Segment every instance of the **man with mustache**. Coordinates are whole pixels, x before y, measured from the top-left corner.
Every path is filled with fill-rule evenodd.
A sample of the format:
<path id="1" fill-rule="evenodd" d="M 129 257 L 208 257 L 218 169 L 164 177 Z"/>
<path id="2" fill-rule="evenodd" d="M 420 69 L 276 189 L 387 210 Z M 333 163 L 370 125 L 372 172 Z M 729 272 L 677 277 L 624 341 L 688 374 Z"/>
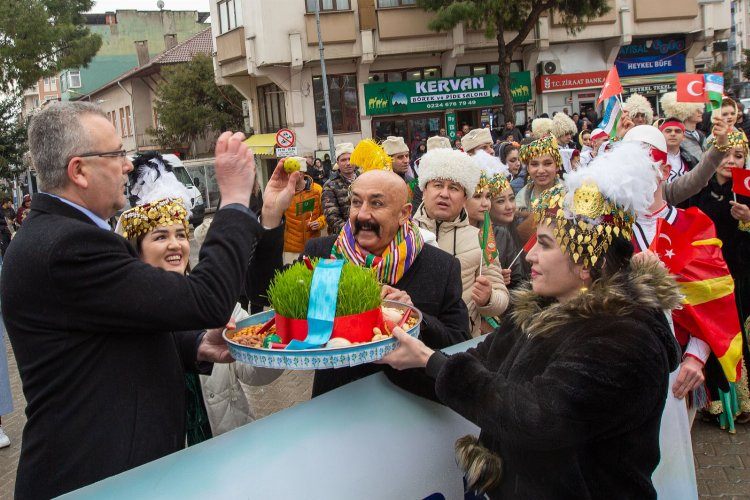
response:
<path id="1" fill-rule="evenodd" d="M 351 204 L 348 221 L 338 234 L 310 240 L 306 244 L 304 254 L 311 257 L 345 259 L 358 265 L 373 268 L 382 284 L 382 298 L 412 304 L 424 314 L 419 337 L 434 349 L 440 349 L 469 339 L 469 321 L 466 307 L 461 297 L 462 290 L 460 264 L 456 258 L 431 245 L 426 245 L 418 227 L 410 221 L 412 207 L 408 200 L 408 187 L 396 173 L 380 170 L 363 173 L 351 184 Z M 340 386 L 381 370 L 379 366 L 370 364 L 355 367 L 316 371 L 313 389 L 313 397 L 327 392 Z M 398 373 L 386 367 L 386 374 L 397 384 L 415 393 L 428 397 L 435 397 L 430 383 L 420 384 L 420 373 L 424 370 L 410 370 Z"/>

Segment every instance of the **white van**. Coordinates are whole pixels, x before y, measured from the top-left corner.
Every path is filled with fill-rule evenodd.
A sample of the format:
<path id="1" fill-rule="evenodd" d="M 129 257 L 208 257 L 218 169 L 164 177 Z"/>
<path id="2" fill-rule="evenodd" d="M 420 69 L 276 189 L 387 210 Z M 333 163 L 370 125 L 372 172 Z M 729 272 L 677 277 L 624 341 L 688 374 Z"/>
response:
<path id="1" fill-rule="evenodd" d="M 163 154 L 162 157 L 171 164 L 174 173 L 178 180 L 185 185 L 191 196 L 190 200 L 185 200 L 192 213 L 190 220 L 191 224 L 196 227 L 202 223 L 205 215 L 205 206 L 202 194 L 198 188 L 193 184 L 193 180 L 180 159 L 175 154 Z"/>

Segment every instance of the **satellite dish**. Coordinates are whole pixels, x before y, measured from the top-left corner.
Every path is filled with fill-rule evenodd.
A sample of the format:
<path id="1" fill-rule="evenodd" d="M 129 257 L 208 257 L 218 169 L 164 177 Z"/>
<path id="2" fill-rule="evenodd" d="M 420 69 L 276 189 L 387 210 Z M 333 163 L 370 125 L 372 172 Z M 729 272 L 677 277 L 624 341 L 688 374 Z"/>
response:
<path id="1" fill-rule="evenodd" d="M 157 7 L 161 10 L 163 10 L 165 4 L 163 0 L 158 0 L 157 3 Z"/>

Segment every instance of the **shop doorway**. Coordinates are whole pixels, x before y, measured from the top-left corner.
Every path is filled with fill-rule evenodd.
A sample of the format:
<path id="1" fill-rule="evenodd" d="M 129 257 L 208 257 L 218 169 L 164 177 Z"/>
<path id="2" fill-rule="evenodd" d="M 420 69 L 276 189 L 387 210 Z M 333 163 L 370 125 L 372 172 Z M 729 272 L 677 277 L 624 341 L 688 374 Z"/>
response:
<path id="1" fill-rule="evenodd" d="M 392 117 L 377 118 L 372 120 L 372 135 L 379 141 L 385 140 L 387 136 L 391 135 L 403 137 L 409 148 L 412 153 L 417 149 L 420 143 L 426 142 L 427 138 L 438 134 L 441 128 L 445 127 L 443 114 L 434 114 L 432 115 L 415 115 Z"/>

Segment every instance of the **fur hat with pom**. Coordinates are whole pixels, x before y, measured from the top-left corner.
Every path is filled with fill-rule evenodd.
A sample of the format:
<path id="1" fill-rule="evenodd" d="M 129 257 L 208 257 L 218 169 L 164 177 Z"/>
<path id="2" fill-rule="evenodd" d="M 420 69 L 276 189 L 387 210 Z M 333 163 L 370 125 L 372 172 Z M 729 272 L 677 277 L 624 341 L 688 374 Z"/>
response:
<path id="1" fill-rule="evenodd" d="M 560 112 L 555 115 L 552 120 L 551 132 L 558 140 L 566 134 L 570 134 L 573 136 L 577 134 L 577 127 L 574 121 L 564 113 Z"/>
<path id="2" fill-rule="evenodd" d="M 664 116 L 677 118 L 684 122 L 691 117 L 698 111 L 703 112 L 705 108 L 704 103 L 685 103 L 677 101 L 677 93 L 673 91 L 664 94 L 661 98 L 660 101 Z"/>
<path id="3" fill-rule="evenodd" d="M 419 167 L 419 187 L 423 192 L 429 182 L 435 180 L 447 180 L 459 183 L 464 188 L 467 198 L 472 197 L 480 179 L 481 169 L 477 166 L 469 155 L 461 151 L 443 148 L 438 148 L 427 152 L 421 157 Z"/>
<path id="4" fill-rule="evenodd" d="M 534 139 L 539 139 L 551 132 L 553 123 L 553 120 L 548 118 L 537 118 L 532 121 L 531 127 L 532 135 Z"/>
<path id="5" fill-rule="evenodd" d="M 634 93 L 624 102 L 623 107 L 624 110 L 629 112 L 631 118 L 635 115 L 641 113 L 645 115 L 646 124 L 652 124 L 654 117 L 653 108 L 648 100 L 640 94 Z"/>

